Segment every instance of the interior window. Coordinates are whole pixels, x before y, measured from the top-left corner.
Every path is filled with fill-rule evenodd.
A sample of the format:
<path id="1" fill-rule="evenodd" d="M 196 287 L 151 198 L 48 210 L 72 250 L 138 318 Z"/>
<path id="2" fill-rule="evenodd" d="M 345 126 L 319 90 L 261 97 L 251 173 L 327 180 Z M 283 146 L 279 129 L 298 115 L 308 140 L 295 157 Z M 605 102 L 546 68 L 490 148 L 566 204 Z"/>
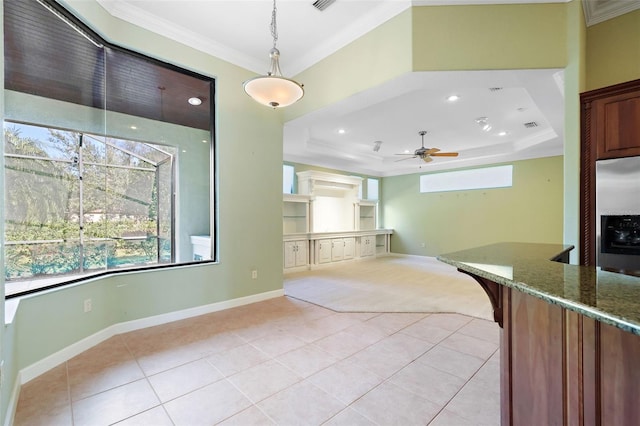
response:
<path id="1" fill-rule="evenodd" d="M 294 188 L 294 182 L 295 170 L 294 166 L 284 164 L 283 167 L 283 194 L 293 194 Z"/>
<path id="2" fill-rule="evenodd" d="M 5 294 L 9 297 L 79 280 L 91 275 L 135 268 L 149 268 L 215 258 L 213 211 L 214 165 L 213 122 L 213 79 L 107 43 L 53 0 L 34 1 L 6 0 L 4 4 L 5 66 L 4 178 L 5 192 Z M 194 238 L 208 243 L 207 255 L 194 255 Z"/>
<path id="3" fill-rule="evenodd" d="M 379 180 L 374 178 L 368 178 L 367 181 L 367 199 L 370 200 L 379 200 Z"/>
<path id="4" fill-rule="evenodd" d="M 429 174 L 420 176 L 420 192 L 424 193 L 475 189 L 492 188 L 511 187 L 512 183 L 513 165 L 506 165 L 504 166 L 498 166 L 447 172 Z"/>

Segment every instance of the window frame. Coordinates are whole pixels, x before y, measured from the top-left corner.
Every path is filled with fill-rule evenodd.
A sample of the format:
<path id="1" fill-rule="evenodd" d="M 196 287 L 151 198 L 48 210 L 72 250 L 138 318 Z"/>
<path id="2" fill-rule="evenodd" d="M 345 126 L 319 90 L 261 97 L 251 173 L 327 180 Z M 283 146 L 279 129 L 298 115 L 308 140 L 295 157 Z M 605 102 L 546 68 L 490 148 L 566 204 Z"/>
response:
<path id="1" fill-rule="evenodd" d="M 218 180 L 216 138 L 216 109 L 215 96 L 217 80 L 213 77 L 187 69 L 128 48 L 123 47 L 109 41 L 97 33 L 87 24 L 54 0 L 42 0 L 43 6 L 59 18 L 64 23 L 72 27 L 95 45 L 96 41 L 106 48 L 145 61 L 162 68 L 205 81 L 209 87 L 209 95 L 207 100 L 209 109 L 209 139 L 208 143 L 209 149 L 209 203 L 208 210 L 211 247 L 211 259 L 184 261 L 176 263 L 135 266 L 119 269 L 104 270 L 66 279 L 61 275 L 61 281 L 6 295 L 4 299 L 9 299 L 79 283 L 96 278 L 126 273 L 181 267 L 197 264 L 219 263 L 218 230 L 218 197 L 217 184 Z M 42 123 L 23 123 L 50 128 L 63 128 L 59 125 L 53 126 Z M 172 226 L 172 236 L 173 246 L 179 245 L 175 238 L 176 227 Z M 172 208 L 172 221 L 176 220 L 175 204 L 180 202 L 177 198 Z M 122 136 L 105 133 L 100 136 L 122 139 Z M 3 117 L 6 122 L 20 122 L 20 120 Z M 172 252 L 172 259 L 178 247 L 173 247 Z M 82 133 L 89 133 L 76 129 L 68 129 Z M 101 107 L 105 111 L 109 111 L 105 104 Z M 176 194 L 176 190 L 172 187 L 172 193 Z M 6 236 L 2 235 L 3 242 Z M 180 175 L 175 177 L 180 180 Z M 2 60 L 6 62 L 6 56 Z"/>

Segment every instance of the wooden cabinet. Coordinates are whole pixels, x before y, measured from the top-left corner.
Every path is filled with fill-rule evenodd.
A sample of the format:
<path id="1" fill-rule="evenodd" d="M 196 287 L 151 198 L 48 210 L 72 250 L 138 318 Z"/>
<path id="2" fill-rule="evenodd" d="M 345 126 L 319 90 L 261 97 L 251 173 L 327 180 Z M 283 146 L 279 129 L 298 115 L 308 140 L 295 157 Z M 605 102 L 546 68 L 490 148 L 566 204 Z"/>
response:
<path id="1" fill-rule="evenodd" d="M 372 256 L 376 254 L 376 236 L 364 236 L 360 237 L 360 257 L 365 257 Z"/>
<path id="2" fill-rule="evenodd" d="M 308 240 L 301 240 L 297 241 L 284 241 L 284 268 L 303 267 L 308 265 Z"/>
<path id="3" fill-rule="evenodd" d="M 501 357 L 501 425 L 636 425 L 640 416 L 639 396 L 640 392 L 640 336 L 583 315 L 579 313 L 465 271 L 460 271 L 471 275 L 487 292 L 494 308 L 494 318 L 502 328 L 500 345 Z"/>
<path id="4" fill-rule="evenodd" d="M 327 239 L 327 240 L 316 240 L 317 263 L 321 264 L 328 263 L 332 262 L 332 241 Z"/>
<path id="5" fill-rule="evenodd" d="M 581 190 L 580 203 L 580 265 L 596 265 L 596 250 L 595 232 L 596 226 L 595 201 L 595 166 L 597 160 L 635 156 L 640 156 L 640 79 L 586 92 L 580 95 L 581 107 L 581 119 L 580 186 Z"/>
<path id="6" fill-rule="evenodd" d="M 638 88 L 620 93 L 606 94 L 591 100 L 591 119 L 589 124 L 593 127 L 591 131 L 595 140 L 597 156 L 596 160 L 640 155 L 640 83 Z"/>
<path id="7" fill-rule="evenodd" d="M 353 259 L 355 256 L 355 237 L 349 237 L 347 238 L 340 238 L 331 240 L 331 261 L 333 262 Z"/>

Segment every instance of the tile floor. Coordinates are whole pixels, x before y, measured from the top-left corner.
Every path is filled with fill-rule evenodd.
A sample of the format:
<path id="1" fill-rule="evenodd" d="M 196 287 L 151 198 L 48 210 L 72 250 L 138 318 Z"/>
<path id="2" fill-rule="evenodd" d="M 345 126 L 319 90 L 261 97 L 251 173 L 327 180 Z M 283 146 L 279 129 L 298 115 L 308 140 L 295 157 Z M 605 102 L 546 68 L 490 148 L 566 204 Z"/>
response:
<path id="1" fill-rule="evenodd" d="M 499 327 L 490 321 L 453 314 L 379 313 L 339 313 L 287 296 L 115 336 L 22 386 L 14 425 L 196 425 L 434 425 L 499 425 Z"/>

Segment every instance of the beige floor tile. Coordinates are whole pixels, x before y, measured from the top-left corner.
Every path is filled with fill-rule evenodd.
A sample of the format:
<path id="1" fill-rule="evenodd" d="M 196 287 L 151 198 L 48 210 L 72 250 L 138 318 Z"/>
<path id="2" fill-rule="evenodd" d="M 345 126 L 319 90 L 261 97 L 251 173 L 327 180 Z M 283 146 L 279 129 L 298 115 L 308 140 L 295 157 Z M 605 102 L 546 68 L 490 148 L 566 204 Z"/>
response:
<path id="1" fill-rule="evenodd" d="M 221 426 L 271 426 L 276 424 L 258 408 L 256 406 L 252 406 L 229 418 L 218 424 Z"/>
<path id="2" fill-rule="evenodd" d="M 166 402 L 170 400 L 186 394 L 199 388 L 218 381 L 224 377 L 217 369 L 205 360 L 197 360 L 148 377 L 149 382 L 162 402 Z"/>
<path id="3" fill-rule="evenodd" d="M 344 359 L 362 350 L 371 345 L 370 340 L 368 339 L 362 339 L 358 336 L 345 331 L 341 331 L 314 342 L 314 345 L 331 354 L 339 359 Z"/>
<path id="4" fill-rule="evenodd" d="M 390 383 L 386 382 L 377 387 L 350 406 L 362 415 L 379 425 L 396 425 L 400 426 L 427 425 L 437 414 L 441 408 L 439 405 L 424 399 L 413 393 L 405 390 Z"/>
<path id="5" fill-rule="evenodd" d="M 143 372 L 119 336 L 116 336 L 96 346 L 69 360 L 67 364 L 69 381 L 71 392 L 71 398 L 75 401 L 121 385 L 135 381 L 145 377 Z"/>
<path id="6" fill-rule="evenodd" d="M 114 425 L 121 426 L 173 426 L 173 423 L 168 415 L 162 406 L 159 406 L 148 410 L 117 423 Z"/>
<path id="7" fill-rule="evenodd" d="M 423 319 L 422 321 L 423 323 L 442 328 L 452 331 L 456 331 L 462 327 L 470 322 L 473 318 L 468 316 L 452 313 L 434 313 Z"/>
<path id="8" fill-rule="evenodd" d="M 429 314 L 417 313 L 384 313 L 368 320 L 367 324 L 376 326 L 378 327 L 389 335 L 393 334 L 422 319 L 426 317 Z"/>
<path id="9" fill-rule="evenodd" d="M 367 348 L 346 359 L 369 371 L 383 378 L 387 378 L 394 374 L 410 362 L 417 358 L 431 348 L 431 344 L 427 342 L 405 335 L 397 334 L 389 337 Z"/>
<path id="10" fill-rule="evenodd" d="M 445 339 L 440 344 L 441 346 L 474 356 L 485 360 L 495 353 L 499 346 L 498 344 L 492 343 L 484 340 L 458 333 L 455 333 Z"/>
<path id="11" fill-rule="evenodd" d="M 164 404 L 167 411 L 176 426 L 189 426 L 210 425 L 215 424 L 230 417 L 251 406 L 251 402 L 227 380 L 221 380 Z"/>
<path id="12" fill-rule="evenodd" d="M 280 355 L 275 359 L 293 371 L 299 376 L 305 378 L 335 363 L 339 360 L 327 352 L 312 344 L 310 344 Z"/>
<path id="13" fill-rule="evenodd" d="M 335 333 L 343 330 L 362 321 L 354 317 L 347 314 L 333 313 L 333 314 L 326 316 L 320 318 L 314 321 L 317 326 L 321 327 L 329 333 Z"/>
<path id="14" fill-rule="evenodd" d="M 452 334 L 453 331 L 424 322 L 428 317 L 410 325 L 400 331 L 399 333 L 411 336 L 435 344 L 440 342 Z"/>
<path id="15" fill-rule="evenodd" d="M 385 331 L 374 325 L 370 325 L 367 321 L 350 326 L 342 331 L 352 335 L 357 338 L 361 341 L 368 343 L 370 345 L 375 343 L 383 339 L 389 335 Z"/>
<path id="16" fill-rule="evenodd" d="M 376 424 L 370 420 L 360 414 L 356 411 L 348 407 L 337 414 L 329 420 L 322 425 L 325 426 L 375 426 Z"/>
<path id="17" fill-rule="evenodd" d="M 499 344 L 500 340 L 500 328 L 497 323 L 480 319 L 473 319 L 458 330 L 459 333 L 471 336 L 480 339 L 488 341 L 495 344 Z"/>
<path id="18" fill-rule="evenodd" d="M 428 426 L 491 426 L 489 425 L 483 425 L 469 420 L 461 417 L 456 414 L 444 409 L 437 415 L 435 419 L 428 424 Z"/>
<path id="19" fill-rule="evenodd" d="M 498 386 L 492 387 L 487 387 L 485 383 L 471 380 L 462 389 L 445 408 L 450 412 L 471 422 L 475 425 L 490 426 L 496 426 L 500 425 L 500 392 Z"/>
<path id="20" fill-rule="evenodd" d="M 236 334 L 230 331 L 220 331 L 211 334 L 211 335 L 204 339 L 206 345 L 212 353 L 216 353 L 223 352 L 243 345 L 247 342 Z"/>
<path id="21" fill-rule="evenodd" d="M 93 426 L 108 425 L 125 419 L 159 405 L 160 402 L 145 378 L 89 397 L 78 401 L 74 402 L 72 406 L 73 416 L 73 424 L 76 426 L 89 425 Z"/>
<path id="22" fill-rule="evenodd" d="M 390 383 L 416 394 L 423 398 L 435 403 L 443 408 L 465 384 L 466 380 L 423 364 L 415 362 L 405 367 L 388 380 Z"/>
<path id="23" fill-rule="evenodd" d="M 308 378 L 309 381 L 345 404 L 350 404 L 368 392 L 383 381 L 383 378 L 346 360 L 343 360 L 319 372 Z"/>
<path id="24" fill-rule="evenodd" d="M 230 350 L 212 355 L 206 359 L 218 369 L 224 376 L 230 376 L 262 363 L 270 359 L 268 355 L 249 344 L 244 344 Z"/>
<path id="25" fill-rule="evenodd" d="M 235 386 L 254 403 L 258 402 L 298 382 L 302 378 L 275 360 L 271 360 L 229 377 L 229 381 Z"/>
<path id="26" fill-rule="evenodd" d="M 416 360 L 416 362 L 426 364 L 434 368 L 456 376 L 466 380 L 470 379 L 480 368 L 486 362 L 479 358 L 441 346 L 436 346 Z"/>
<path id="27" fill-rule="evenodd" d="M 303 381 L 292 386 L 274 395 L 259 403 L 258 407 L 262 410 L 279 425 L 319 425 L 323 423 L 345 408 L 345 405 L 337 400 L 308 381 Z"/>
<path id="28" fill-rule="evenodd" d="M 67 378 L 67 367 L 65 363 L 56 367 L 44 374 L 30 381 L 22 386 L 16 409 L 15 421 L 15 425 L 30 425 L 47 424 L 49 420 L 55 424 L 71 424 L 71 411 Z"/>
<path id="29" fill-rule="evenodd" d="M 267 354 L 268 356 L 273 357 L 283 354 L 287 352 L 304 346 L 307 343 L 293 335 L 276 330 L 265 336 L 250 342 L 251 345 Z"/>
<path id="30" fill-rule="evenodd" d="M 499 375 L 498 326 L 491 321 L 453 314 L 357 312 L 341 313 L 286 296 L 116 336 L 24 385 L 18 403 L 14 425 L 79 426 L 120 422 L 126 425 L 210 425 L 222 422 L 229 425 L 319 425 L 324 423 L 334 425 L 425 425 L 437 414 L 432 424 L 439 426 L 495 425 L 499 423 Z M 343 273 L 332 273 L 332 280 L 348 280 L 350 286 L 366 293 L 367 281 L 345 269 Z M 467 377 L 472 377 L 443 409 L 425 397 L 441 402 Z M 306 273 L 310 291 L 323 292 L 323 288 Z M 140 377 L 141 371 L 150 378 L 117 385 Z M 162 407 L 153 388 L 166 403 Z M 263 399 L 253 406 L 247 394 L 254 400 Z M 72 406 L 69 396 L 72 392 L 76 399 Z M 386 272 L 387 276 L 398 277 L 397 273 Z M 136 361 L 140 367 L 134 375 Z"/>

